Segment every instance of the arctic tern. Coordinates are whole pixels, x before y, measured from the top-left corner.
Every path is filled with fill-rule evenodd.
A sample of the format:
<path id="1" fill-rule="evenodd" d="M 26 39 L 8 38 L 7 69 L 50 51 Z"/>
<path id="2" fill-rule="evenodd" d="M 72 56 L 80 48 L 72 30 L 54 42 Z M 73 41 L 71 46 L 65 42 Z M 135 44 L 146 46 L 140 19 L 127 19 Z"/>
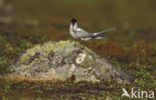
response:
<path id="1" fill-rule="evenodd" d="M 71 20 L 69 28 L 69 32 L 73 38 L 78 39 L 84 41 L 86 41 L 92 39 L 107 39 L 104 37 L 99 35 L 102 33 L 103 33 L 116 29 L 115 27 L 104 30 L 100 32 L 92 33 L 90 33 L 83 29 L 79 27 L 78 28 L 78 23 L 76 19 L 75 18 L 71 19 Z"/>

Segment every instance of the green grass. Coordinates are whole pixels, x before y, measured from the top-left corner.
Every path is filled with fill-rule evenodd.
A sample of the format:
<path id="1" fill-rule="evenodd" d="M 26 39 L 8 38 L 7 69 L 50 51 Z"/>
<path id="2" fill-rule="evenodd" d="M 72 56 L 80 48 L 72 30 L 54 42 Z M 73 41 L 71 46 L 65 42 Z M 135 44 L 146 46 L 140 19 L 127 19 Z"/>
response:
<path id="1" fill-rule="evenodd" d="M 71 40 L 75 40 L 68 34 L 68 25 L 71 18 L 74 17 L 78 18 L 81 26 L 90 32 L 94 32 L 114 26 L 116 26 L 117 30 L 111 33 L 105 34 L 108 38 L 108 40 L 93 40 L 87 41 L 84 45 L 90 49 L 106 59 L 117 67 L 135 77 L 135 82 L 131 84 L 125 85 L 113 83 L 109 83 L 105 82 L 101 83 L 79 82 L 79 83 L 60 82 L 56 83 L 52 82 L 49 82 L 45 84 L 38 82 L 20 81 L 22 82 L 11 81 L 1 78 L 0 83 L 0 95 L 4 96 L 8 96 L 16 94 L 15 99 L 17 99 L 19 91 L 23 93 L 21 98 L 25 97 L 29 98 L 34 97 L 34 95 L 44 99 L 51 97 L 55 99 L 62 98 L 74 99 L 87 98 L 101 99 L 109 96 L 116 100 L 116 98 L 120 99 L 122 92 L 123 87 L 129 90 L 133 87 L 137 89 L 145 90 L 147 91 L 152 90 L 156 92 L 156 38 L 155 19 L 156 15 L 154 11 L 155 11 L 155 5 L 151 5 L 156 1 L 149 0 L 149 1 L 144 0 L 137 6 L 138 2 L 134 5 L 130 2 L 121 0 L 117 2 L 112 0 L 108 1 L 100 2 L 102 1 L 97 2 L 86 0 L 85 2 L 81 0 L 72 2 L 74 1 L 69 0 L 68 2 L 63 1 L 39 0 L 15 0 L 10 2 L 15 6 L 15 13 L 13 22 L 9 24 L 0 24 L 0 74 L 4 75 L 8 73 L 7 65 L 14 59 L 16 58 L 27 49 L 33 47 L 34 45 L 48 41 Z"/>

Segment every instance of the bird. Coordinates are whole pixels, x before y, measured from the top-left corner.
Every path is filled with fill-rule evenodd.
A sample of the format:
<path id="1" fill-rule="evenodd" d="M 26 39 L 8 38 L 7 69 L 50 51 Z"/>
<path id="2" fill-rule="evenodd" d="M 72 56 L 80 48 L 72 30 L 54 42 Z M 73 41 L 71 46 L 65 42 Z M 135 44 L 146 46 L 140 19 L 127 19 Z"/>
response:
<path id="1" fill-rule="evenodd" d="M 123 92 L 122 97 L 125 96 L 130 97 L 130 95 L 129 95 L 127 90 L 124 88 L 123 89 L 124 94 Z"/>
<path id="2" fill-rule="evenodd" d="M 110 28 L 102 31 L 100 32 L 92 33 L 88 32 L 85 30 L 79 27 L 78 24 L 77 20 L 74 18 L 72 18 L 69 26 L 69 32 L 72 37 L 76 39 L 82 40 L 83 41 L 87 41 L 91 39 L 107 39 L 104 37 L 99 35 L 102 33 L 103 33 L 116 29 L 115 27 Z"/>

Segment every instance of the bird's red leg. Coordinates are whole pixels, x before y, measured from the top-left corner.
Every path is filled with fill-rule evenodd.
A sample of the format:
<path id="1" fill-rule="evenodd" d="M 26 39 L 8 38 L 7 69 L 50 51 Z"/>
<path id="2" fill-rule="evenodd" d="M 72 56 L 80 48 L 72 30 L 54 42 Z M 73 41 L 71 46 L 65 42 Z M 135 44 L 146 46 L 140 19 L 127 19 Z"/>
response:
<path id="1" fill-rule="evenodd" d="M 85 41 L 81 40 L 81 44 L 84 44 L 84 42 Z"/>
<path id="2" fill-rule="evenodd" d="M 80 45 L 81 44 L 84 44 L 84 41 L 83 40 L 79 40 Z"/>
<path id="3" fill-rule="evenodd" d="M 84 44 L 84 41 L 82 40 L 79 41 L 81 42 L 79 43 Z"/>

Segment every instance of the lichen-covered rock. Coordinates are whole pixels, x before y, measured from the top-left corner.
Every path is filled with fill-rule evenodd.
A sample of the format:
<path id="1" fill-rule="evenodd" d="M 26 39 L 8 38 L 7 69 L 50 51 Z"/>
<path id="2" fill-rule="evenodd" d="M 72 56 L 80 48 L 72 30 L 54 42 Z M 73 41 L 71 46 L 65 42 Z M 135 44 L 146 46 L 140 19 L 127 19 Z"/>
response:
<path id="1" fill-rule="evenodd" d="M 19 59 L 15 61 L 10 65 L 11 71 L 10 75 L 13 76 L 19 75 L 27 77 L 33 77 L 38 78 L 42 80 L 66 80 L 72 77 L 74 77 L 73 79 L 76 81 L 91 81 L 95 82 L 104 81 L 109 81 L 113 80 L 119 83 L 129 83 L 133 81 L 133 78 L 127 74 L 119 70 L 114 66 L 106 61 L 105 59 L 98 56 L 93 52 L 82 45 L 76 42 L 72 41 L 60 41 L 58 42 L 49 42 L 42 44 L 37 45 L 32 48 L 27 50 L 23 55 L 21 55 Z"/>

